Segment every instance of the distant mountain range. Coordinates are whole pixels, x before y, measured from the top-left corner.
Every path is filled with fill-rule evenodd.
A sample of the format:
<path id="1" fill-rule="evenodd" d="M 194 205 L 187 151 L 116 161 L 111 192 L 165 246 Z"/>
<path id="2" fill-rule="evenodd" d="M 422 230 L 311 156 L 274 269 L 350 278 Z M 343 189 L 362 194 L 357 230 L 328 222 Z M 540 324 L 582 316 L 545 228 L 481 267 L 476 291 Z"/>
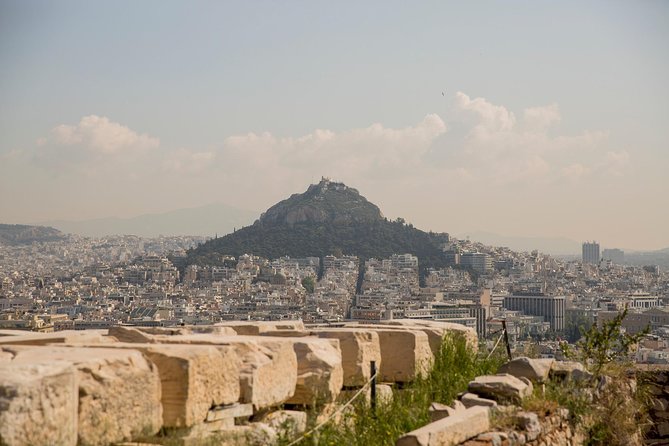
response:
<path id="1" fill-rule="evenodd" d="M 12 224 L 0 224 L 0 244 L 11 245 L 29 244 L 35 242 L 46 242 L 62 240 L 65 236 L 59 231 L 51 227 L 35 226 Z"/>
<path id="2" fill-rule="evenodd" d="M 189 263 L 202 264 L 219 264 L 223 255 L 239 256 L 246 253 L 272 258 L 288 255 L 294 258 L 310 256 L 322 256 L 338 253 L 358 256 L 362 258 L 386 258 L 394 254 L 410 253 L 419 257 L 421 270 L 429 266 L 444 266 L 445 258 L 440 247 L 443 237 L 438 234 L 424 232 L 401 220 L 390 221 L 384 217 L 378 207 L 368 201 L 354 188 L 324 179 L 319 184 L 311 185 L 303 194 L 295 194 L 271 207 L 252 225 L 220 238 L 209 241 L 189 252 Z"/>
<path id="3" fill-rule="evenodd" d="M 38 224 L 54 227 L 64 232 L 94 237 L 118 234 L 135 235 L 145 237 L 154 237 L 160 235 L 198 235 L 205 236 L 224 235 L 251 223 L 257 218 L 258 213 L 221 204 L 212 204 L 204 206 L 182 209 L 161 213 L 141 215 L 129 218 L 103 218 L 79 221 L 68 221 L 62 220 L 42 222 Z"/>

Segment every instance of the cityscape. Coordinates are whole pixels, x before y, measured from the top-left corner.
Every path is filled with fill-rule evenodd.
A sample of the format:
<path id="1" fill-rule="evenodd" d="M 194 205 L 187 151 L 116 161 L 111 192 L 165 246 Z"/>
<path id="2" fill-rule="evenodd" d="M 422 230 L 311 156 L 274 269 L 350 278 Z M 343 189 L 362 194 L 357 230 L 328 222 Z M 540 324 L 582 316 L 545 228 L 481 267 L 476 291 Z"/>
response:
<path id="1" fill-rule="evenodd" d="M 85 237 L 69 234 L 59 240 L 0 245 L 0 329 L 52 332 L 62 330 L 107 329 L 114 326 L 175 327 L 186 325 L 207 325 L 236 320 L 259 321 L 301 320 L 310 324 L 337 325 L 347 321 L 381 322 L 396 319 L 432 320 L 457 323 L 476 330 L 479 337 L 494 342 L 505 320 L 513 351 L 535 350 L 543 357 L 561 357 L 561 342 L 576 342 L 591 325 L 611 319 L 624 309 L 629 310 L 622 327 L 631 334 L 650 328 L 650 332 L 637 351 L 635 359 L 638 363 L 669 364 L 669 271 L 656 265 L 635 266 L 625 265 L 621 249 L 601 249 L 596 241 L 583 242 L 581 260 L 563 260 L 538 252 L 516 252 L 508 248 L 490 246 L 441 234 L 441 249 L 446 267 L 421 267 L 421 259 L 410 253 L 396 253 L 386 258 L 363 258 L 340 251 L 301 258 L 265 258 L 248 252 L 237 257 L 223 253 L 216 265 L 188 264 L 188 251 L 208 241 L 206 237 L 168 236 L 145 238 L 134 236 Z"/>

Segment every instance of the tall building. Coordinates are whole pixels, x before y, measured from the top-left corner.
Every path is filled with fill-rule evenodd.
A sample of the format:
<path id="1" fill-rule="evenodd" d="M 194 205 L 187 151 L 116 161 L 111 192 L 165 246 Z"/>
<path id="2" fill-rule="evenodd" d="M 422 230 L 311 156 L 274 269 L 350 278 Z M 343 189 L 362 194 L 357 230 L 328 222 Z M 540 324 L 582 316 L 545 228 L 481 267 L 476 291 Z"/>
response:
<path id="1" fill-rule="evenodd" d="M 624 261 L 624 251 L 617 249 L 604 249 L 602 253 L 602 259 L 609 260 L 616 264 L 622 264 Z"/>
<path id="2" fill-rule="evenodd" d="M 463 267 L 472 269 L 476 272 L 480 274 L 484 274 L 490 272 L 492 269 L 492 258 L 488 254 L 475 252 L 471 252 L 467 253 L 462 253 L 460 257 L 460 263 Z"/>
<path id="3" fill-rule="evenodd" d="M 593 241 L 594 242 L 584 242 L 582 246 L 582 262 L 584 263 L 595 264 L 599 263 L 600 259 L 600 247 L 597 242 Z"/>
<path id="4" fill-rule="evenodd" d="M 507 310 L 520 311 L 527 315 L 542 316 L 545 322 L 549 322 L 551 330 L 558 331 L 564 330 L 565 300 L 565 296 L 549 296 L 537 294 L 530 295 L 520 294 L 504 297 L 504 306 Z"/>

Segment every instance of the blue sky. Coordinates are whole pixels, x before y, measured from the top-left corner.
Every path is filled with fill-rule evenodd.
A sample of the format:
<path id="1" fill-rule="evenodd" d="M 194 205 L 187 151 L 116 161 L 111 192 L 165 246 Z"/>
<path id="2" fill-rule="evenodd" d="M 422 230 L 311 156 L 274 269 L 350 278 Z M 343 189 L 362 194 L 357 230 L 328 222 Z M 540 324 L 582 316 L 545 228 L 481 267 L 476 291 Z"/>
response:
<path id="1" fill-rule="evenodd" d="M 669 3 L 658 1 L 624 2 L 235 2 L 174 2 L 0 1 L 0 205 L 4 222 L 125 216 L 218 202 L 259 211 L 325 175 L 356 187 L 389 216 L 402 216 L 422 228 L 460 233 L 481 230 L 510 235 L 548 235 L 600 240 L 604 245 L 648 249 L 668 246 L 669 123 Z"/>

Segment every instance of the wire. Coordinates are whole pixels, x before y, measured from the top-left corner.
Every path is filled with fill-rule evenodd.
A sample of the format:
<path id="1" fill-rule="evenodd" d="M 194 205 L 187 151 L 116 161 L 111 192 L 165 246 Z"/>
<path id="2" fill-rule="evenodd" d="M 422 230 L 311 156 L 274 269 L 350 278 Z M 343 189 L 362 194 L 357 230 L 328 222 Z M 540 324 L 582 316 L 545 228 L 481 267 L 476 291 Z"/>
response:
<path id="1" fill-rule="evenodd" d="M 350 399 L 342 406 L 332 413 L 330 416 L 313 428 L 305 433 L 303 435 L 287 445 L 288 446 L 294 446 L 313 433 L 318 430 L 330 421 L 337 415 L 349 406 L 370 384 L 376 377 L 378 372 L 369 379 L 365 385 L 358 390 L 354 396 Z"/>
<path id="2" fill-rule="evenodd" d="M 499 344 L 499 343 L 504 335 L 504 333 L 502 333 L 495 344 L 493 348 L 490 352 L 486 359 L 486 360 L 489 359 Z"/>

